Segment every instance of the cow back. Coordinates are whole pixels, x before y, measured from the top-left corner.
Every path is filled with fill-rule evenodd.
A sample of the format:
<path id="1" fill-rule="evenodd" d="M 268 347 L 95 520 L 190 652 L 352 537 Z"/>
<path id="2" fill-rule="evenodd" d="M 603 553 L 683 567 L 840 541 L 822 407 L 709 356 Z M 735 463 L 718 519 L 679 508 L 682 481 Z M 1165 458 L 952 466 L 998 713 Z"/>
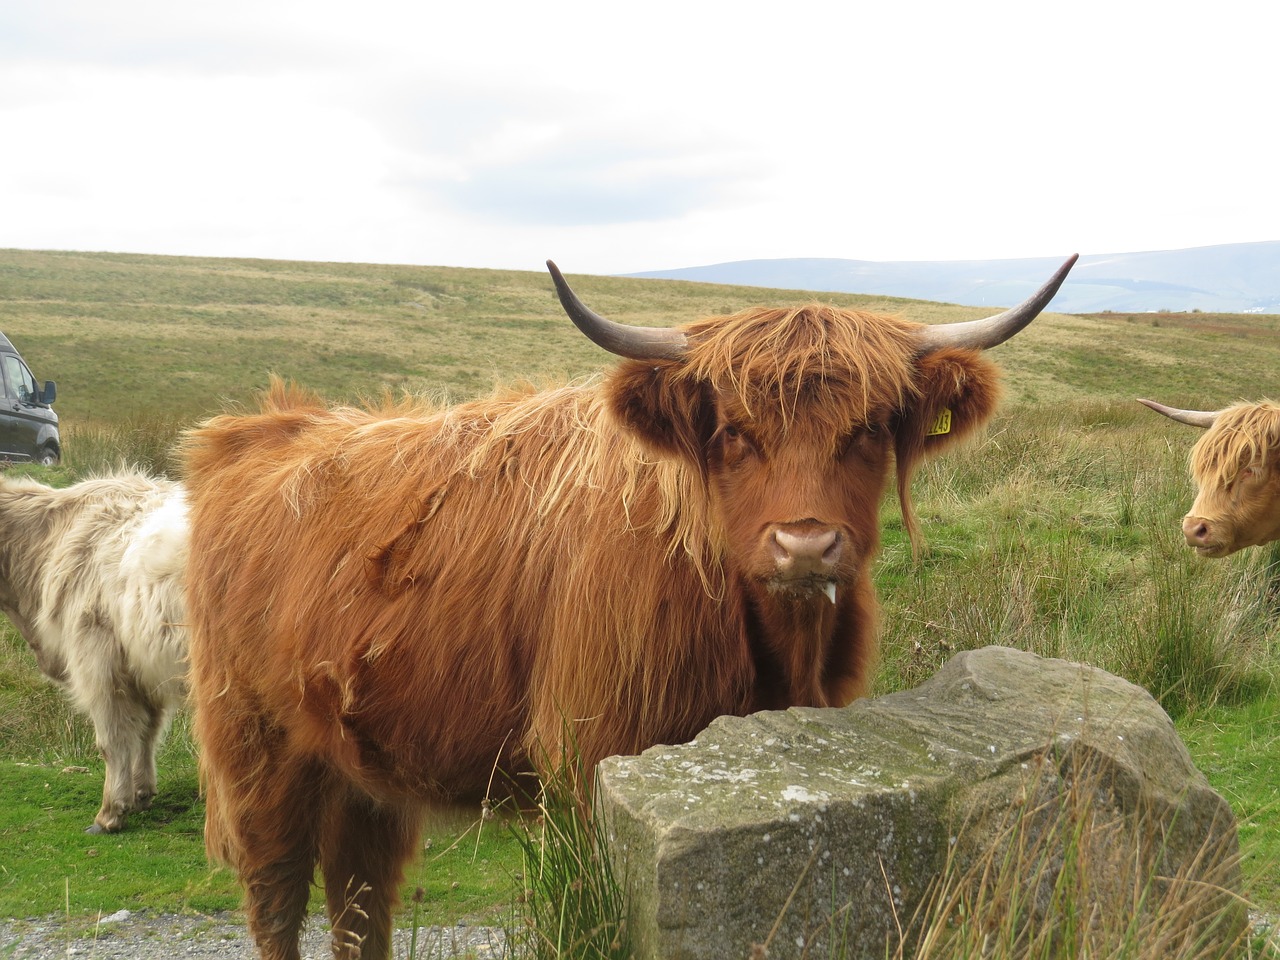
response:
<path id="1" fill-rule="evenodd" d="M 190 589 L 194 676 L 201 710 L 241 707 L 269 716 L 292 747 L 351 777 L 374 795 L 463 795 L 485 790 L 496 766 L 513 771 L 557 757 L 567 733 L 589 763 L 611 753 L 635 751 L 655 742 L 689 739 L 717 714 L 744 710 L 753 677 L 741 625 L 724 613 L 737 607 L 718 565 L 716 540 L 695 487 L 702 481 L 676 464 L 646 459 L 622 431 L 612 428 L 595 384 L 539 393 L 517 391 L 443 411 L 412 403 L 374 410 L 330 409 L 278 386 L 257 415 L 217 418 L 192 434 L 187 449 L 192 518 Z"/>

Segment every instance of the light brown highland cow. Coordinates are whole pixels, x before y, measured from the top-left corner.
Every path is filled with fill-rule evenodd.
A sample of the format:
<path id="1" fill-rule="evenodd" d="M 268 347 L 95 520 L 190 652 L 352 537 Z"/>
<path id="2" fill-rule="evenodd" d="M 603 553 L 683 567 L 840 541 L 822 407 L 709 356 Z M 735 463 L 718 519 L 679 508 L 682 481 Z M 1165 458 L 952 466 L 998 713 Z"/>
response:
<path id="1" fill-rule="evenodd" d="M 1262 545 L 1280 540 L 1280 405 L 1270 401 L 1237 404 L 1218 411 L 1181 410 L 1140 398 L 1141 403 L 1177 421 L 1207 429 L 1191 451 L 1189 465 L 1198 493 L 1181 526 L 1188 545 L 1203 557 L 1221 558 L 1249 546 Z"/>

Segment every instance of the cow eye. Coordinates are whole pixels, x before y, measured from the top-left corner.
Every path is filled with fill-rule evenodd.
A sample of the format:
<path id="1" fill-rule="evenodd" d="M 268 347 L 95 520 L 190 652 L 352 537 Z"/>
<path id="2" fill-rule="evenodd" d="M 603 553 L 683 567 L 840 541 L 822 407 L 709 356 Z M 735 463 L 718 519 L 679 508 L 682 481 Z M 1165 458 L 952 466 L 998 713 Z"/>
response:
<path id="1" fill-rule="evenodd" d="M 727 465 L 739 462 L 754 452 L 755 448 L 751 441 L 746 434 L 733 424 L 726 423 L 721 425 L 716 435 L 717 445 Z"/>
<path id="2" fill-rule="evenodd" d="M 1258 480 L 1262 473 L 1256 464 L 1250 464 L 1240 469 L 1235 481 L 1230 485 L 1233 487 L 1238 485 L 1243 486 L 1249 486 L 1255 484 Z"/>
<path id="3" fill-rule="evenodd" d="M 879 441 L 879 430 L 876 425 L 870 425 L 853 431 L 844 439 L 839 448 L 839 457 L 844 458 L 866 458 L 877 448 Z"/>

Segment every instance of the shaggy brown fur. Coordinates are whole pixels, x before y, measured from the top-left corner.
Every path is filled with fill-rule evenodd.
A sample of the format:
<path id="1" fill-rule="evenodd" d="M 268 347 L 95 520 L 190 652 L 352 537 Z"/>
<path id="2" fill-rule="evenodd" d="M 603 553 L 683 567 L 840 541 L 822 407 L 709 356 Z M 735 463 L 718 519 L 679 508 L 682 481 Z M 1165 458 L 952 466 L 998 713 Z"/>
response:
<path id="1" fill-rule="evenodd" d="M 386 958 L 397 884 L 416 843 L 418 812 L 426 802 L 484 794 L 495 766 L 512 773 L 558 756 L 566 723 L 587 767 L 607 755 L 689 740 L 717 715 L 792 705 L 842 705 L 865 692 L 876 652 L 876 607 L 869 569 L 879 543 L 877 508 L 893 463 L 907 516 L 909 477 L 920 459 L 969 434 L 992 414 L 998 394 L 995 369 L 973 351 L 949 350 L 918 357 L 915 323 L 810 305 L 793 311 L 757 310 L 687 325 L 689 354 L 683 361 L 621 361 L 604 380 L 541 392 L 513 390 L 441 411 L 410 404 L 374 410 L 328 409 L 303 393 L 275 385 L 258 414 L 217 417 L 190 435 L 187 449 L 192 531 L 189 598 L 198 735 L 208 802 L 209 852 L 236 867 L 245 886 L 250 925 L 264 959 L 293 960 L 314 866 L 322 869 L 331 918 L 355 889 L 366 917 L 347 910 L 337 936 L 364 938 L 364 958 Z M 925 435 L 941 409 L 953 410 L 951 434 Z"/>
<path id="2" fill-rule="evenodd" d="M 1242 403 L 1220 411 L 1213 424 L 1193 447 L 1189 465 L 1199 493 L 1182 526 L 1189 542 L 1204 556 L 1223 557 L 1243 548 L 1280 540 L 1280 405 L 1266 400 L 1256 403 Z"/>

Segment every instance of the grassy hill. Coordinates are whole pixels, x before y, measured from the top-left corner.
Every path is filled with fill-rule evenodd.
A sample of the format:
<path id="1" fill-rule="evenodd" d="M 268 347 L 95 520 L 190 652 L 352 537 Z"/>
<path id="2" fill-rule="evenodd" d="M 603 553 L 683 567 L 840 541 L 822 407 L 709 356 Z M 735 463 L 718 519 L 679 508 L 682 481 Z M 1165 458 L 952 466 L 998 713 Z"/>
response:
<path id="1" fill-rule="evenodd" d="M 1091 662 L 1150 688 L 1175 718 L 1196 759 L 1243 820 L 1246 869 L 1254 896 L 1272 913 L 1280 913 L 1280 811 L 1274 801 L 1274 771 L 1280 765 L 1280 551 L 1251 550 L 1224 561 L 1198 560 L 1182 543 L 1178 522 L 1192 495 L 1184 464 L 1197 432 L 1162 419 L 1133 402 L 1138 395 L 1176 405 L 1215 408 L 1240 398 L 1280 395 L 1280 315 L 1145 314 L 1047 315 L 990 355 L 1006 373 L 1007 401 L 986 432 L 967 448 L 924 467 L 913 486 L 928 550 L 913 559 L 895 502 L 886 501 L 882 554 L 874 570 L 883 608 L 882 664 L 876 682 L 877 693 L 908 686 L 931 674 L 956 650 L 996 643 Z M 181 428 L 236 403 L 248 403 L 274 372 L 346 402 L 390 388 L 458 397 L 486 393 L 497 382 L 578 378 L 604 369 L 612 360 L 573 329 L 556 300 L 546 273 L 0 250 L 0 327 L 21 350 L 39 378 L 57 380 L 69 479 L 123 457 L 168 466 L 167 447 Z M 84 722 L 70 715 L 60 697 L 38 682 L 30 655 L 7 625 L 0 626 L 0 763 L 76 764 L 101 773 Z M 27 816 L 0 823 L 0 915 L 38 901 L 22 871 L 49 880 L 42 902 L 60 910 L 66 878 L 83 865 L 78 827 L 93 817 L 83 784 L 63 795 L 56 778 L 37 774 L 22 789 L 36 794 L 36 808 L 58 809 L 52 841 Z M 179 735 L 166 755 L 166 775 L 186 794 L 183 809 L 175 813 L 188 859 L 166 852 L 164 859 L 182 865 L 157 895 L 155 884 L 135 883 L 138 894 L 68 882 L 65 891 L 71 913 L 234 903 L 233 883 L 226 877 L 209 882 L 199 849 L 199 806 L 189 745 Z M 657 280 L 569 275 L 585 302 L 616 321 L 664 325 L 756 304 L 786 304 L 816 297 L 811 293 Z M 934 323 L 983 316 L 987 310 L 833 293 L 827 301 Z M 71 866 L 50 867 L 41 850 L 68 849 Z M 151 842 L 152 823 L 121 836 L 120 844 Z M 501 887 L 476 896 L 506 904 L 510 890 Z M 13 852 L 29 848 L 35 852 L 20 870 Z"/>
<path id="2" fill-rule="evenodd" d="M 73 432 L 79 423 L 125 417 L 195 419 L 220 410 L 227 401 L 246 401 L 274 372 L 310 386 L 335 399 L 349 400 L 387 388 L 471 396 L 518 377 L 540 381 L 588 374 L 608 365 L 610 358 L 575 331 L 564 316 L 545 271 L 518 272 L 431 267 L 312 263 L 0 250 L 0 328 L 18 344 L 38 378 L 58 381 L 60 412 Z M 1280 316 L 1169 314 L 1066 316 L 1049 314 L 995 354 L 1007 375 L 1010 402 L 1125 401 L 1147 393 L 1173 404 L 1218 404 L 1280 388 Z M 816 299 L 813 293 L 680 282 L 569 275 L 590 306 L 621 322 L 663 325 L 760 303 L 781 304 Z M 973 318 L 989 311 L 886 298 L 831 293 L 829 302 L 932 322 Z"/>

